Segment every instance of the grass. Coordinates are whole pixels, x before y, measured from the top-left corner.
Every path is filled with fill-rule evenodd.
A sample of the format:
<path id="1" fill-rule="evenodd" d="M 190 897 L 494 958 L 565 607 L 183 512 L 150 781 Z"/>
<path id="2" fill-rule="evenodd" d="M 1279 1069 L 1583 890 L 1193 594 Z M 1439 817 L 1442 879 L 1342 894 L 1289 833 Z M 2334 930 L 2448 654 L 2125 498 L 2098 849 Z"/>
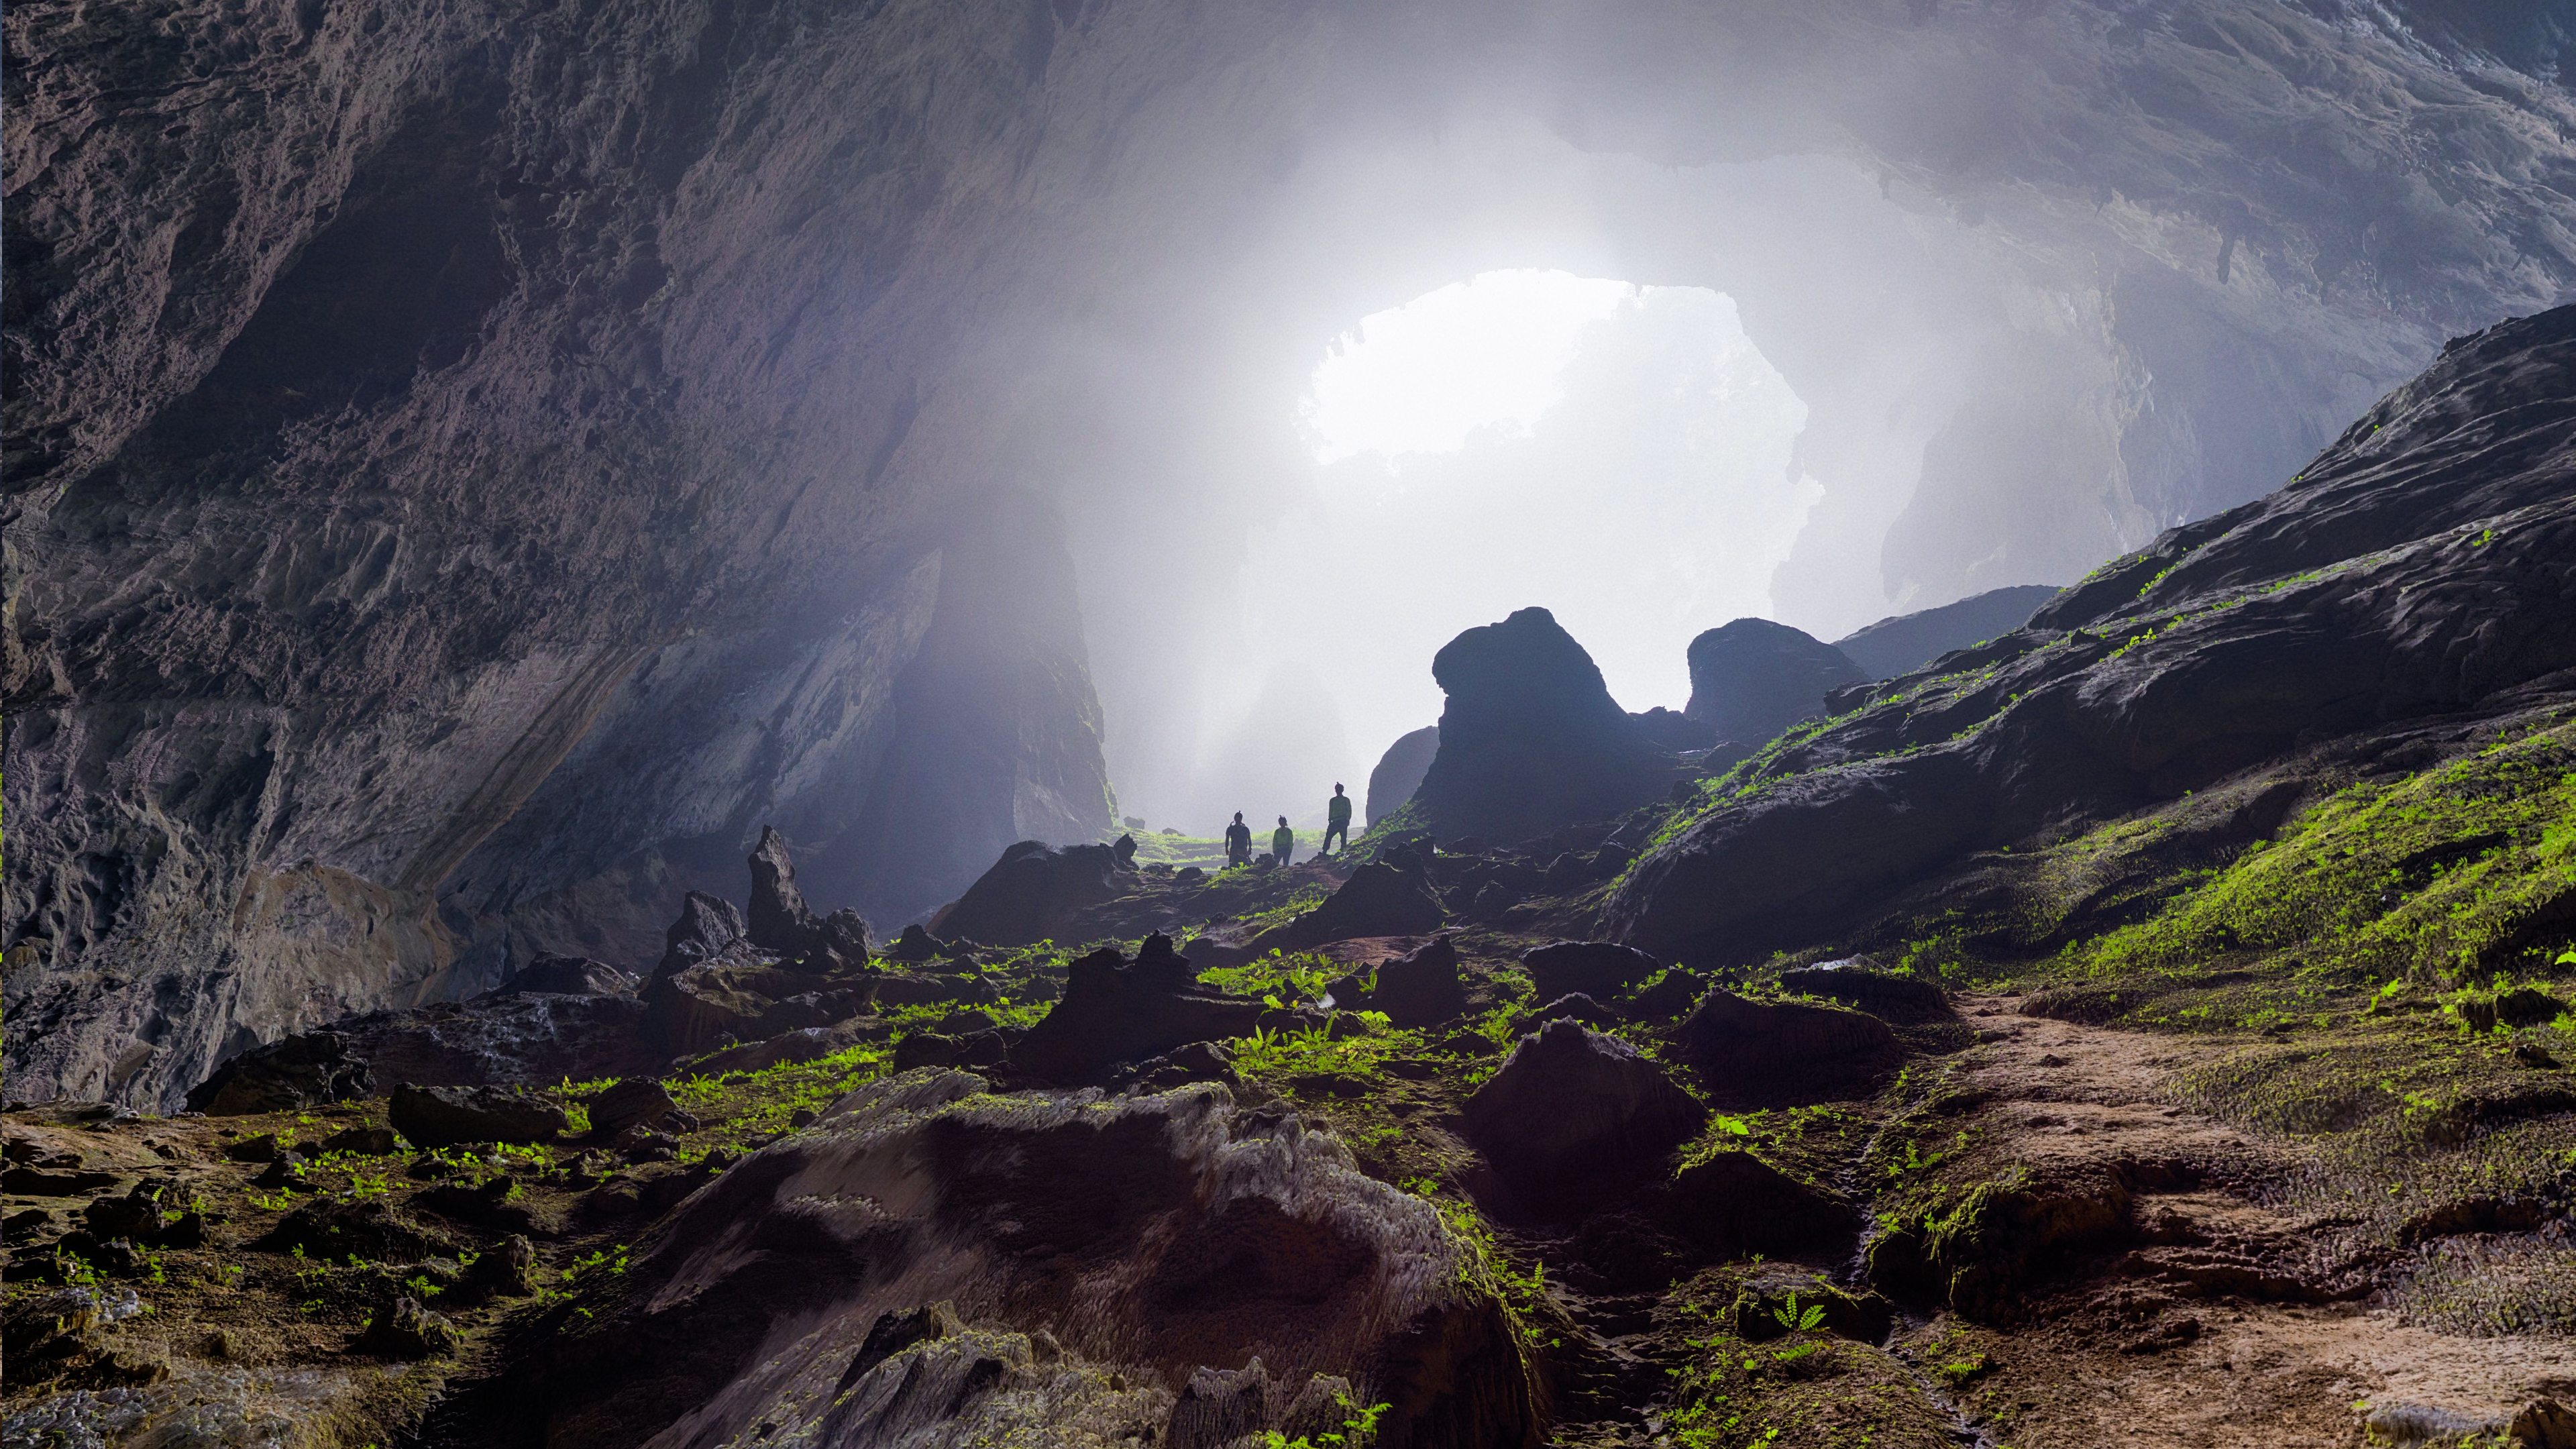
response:
<path id="1" fill-rule="evenodd" d="M 2503 970 L 2542 971 L 2554 964 L 2552 948 L 2519 942 L 2516 932 L 2540 908 L 2576 890 L 2576 724 L 2561 723 L 2516 734 L 2462 759 L 2392 782 L 2359 781 L 2332 792 L 2279 834 L 2193 881 L 2155 916 L 2066 948 L 2066 974 L 2089 977 L 2191 976 L 2228 957 L 2252 955 L 2288 975 L 2375 988 L 2392 978 L 2456 985 Z"/>

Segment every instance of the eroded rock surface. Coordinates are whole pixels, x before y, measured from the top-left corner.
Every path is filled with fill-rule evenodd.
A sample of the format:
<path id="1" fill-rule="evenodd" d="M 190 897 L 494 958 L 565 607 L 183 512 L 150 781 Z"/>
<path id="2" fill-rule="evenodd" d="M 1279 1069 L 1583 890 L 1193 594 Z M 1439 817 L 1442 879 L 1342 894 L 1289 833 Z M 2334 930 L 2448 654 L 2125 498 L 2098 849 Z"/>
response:
<path id="1" fill-rule="evenodd" d="M 1675 775 L 1672 760 L 1610 696 L 1590 655 L 1542 608 L 1526 608 L 1498 623 L 1467 630 L 1435 654 L 1432 673 L 1447 695 L 1436 753 L 1414 796 L 1425 820 L 1443 835 L 1520 841 L 1580 821 L 1609 819 L 1664 795 Z"/>
<path id="2" fill-rule="evenodd" d="M 1769 740 L 1791 724 L 1824 714 L 1827 694 L 1870 677 L 1838 649 L 1794 628 L 1765 619 L 1743 618 L 1699 634 L 1686 651 L 1692 689 L 1684 714 L 1710 728 L 1716 738 L 1753 746 Z"/>
<path id="3" fill-rule="evenodd" d="M 743 1161 L 686 1206 L 632 1271 L 617 1308 L 562 1330 L 537 1357 L 471 1405 L 491 1444 L 638 1444 L 668 1431 L 721 1442 L 765 1422 L 835 1442 L 903 1431 L 925 1443 L 1019 1432 L 1062 1442 L 1160 1434 L 1196 1375 L 1261 1363 L 1264 1376 L 1297 1392 L 1318 1374 L 1347 1379 L 1362 1402 L 1386 1402 L 1380 1443 L 1413 1447 L 1536 1443 L 1534 1389 L 1500 1304 L 1461 1287 L 1462 1250 L 1426 1204 L 1357 1173 L 1339 1145 L 1284 1118 L 1247 1118 L 1219 1086 L 1124 1098 L 987 1095 L 981 1078 L 931 1070 L 882 1082 L 835 1106 L 821 1124 Z M 1271 1428 L 1289 1404 L 1264 1400 L 1248 1423 Z M 1182 1408 L 1184 1428 L 1206 1411 Z"/>
<path id="4" fill-rule="evenodd" d="M 1860 668 L 1868 680 L 1886 679 L 1923 668 L 1945 653 L 1981 644 L 2027 624 L 2032 614 L 2060 591 L 2053 585 L 2019 585 L 1994 589 L 1938 607 L 1882 619 L 1833 642 L 1833 647 Z"/>
<path id="5" fill-rule="evenodd" d="M 2292 482 L 2266 499 L 2183 528 L 2067 590 L 2022 629 L 1943 662 L 1949 672 L 1880 682 L 1840 724 L 1757 765 L 1743 792 L 1641 862 L 1608 910 L 1621 937 L 1653 950 L 1742 959 L 1798 936 L 1826 933 L 1945 865 L 2075 817 L 2103 818 L 2176 796 L 2293 746 L 2473 706 L 2576 665 L 2576 520 L 2564 483 L 2576 446 L 2576 307 L 2507 323 L 2456 343 L 2427 374 L 2383 400 Z"/>

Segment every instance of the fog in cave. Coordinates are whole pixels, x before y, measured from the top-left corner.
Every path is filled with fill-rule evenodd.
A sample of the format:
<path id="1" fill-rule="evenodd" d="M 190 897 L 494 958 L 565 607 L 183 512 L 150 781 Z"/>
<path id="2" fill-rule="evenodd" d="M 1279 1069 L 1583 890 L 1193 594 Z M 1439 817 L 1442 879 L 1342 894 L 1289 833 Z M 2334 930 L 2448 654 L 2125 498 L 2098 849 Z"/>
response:
<path id="1" fill-rule="evenodd" d="M 1622 704 L 1680 708 L 1689 691 L 1683 648 L 1695 633 L 1740 616 L 1777 617 L 1769 584 L 1823 488 L 1793 471 L 1791 453 L 1806 410 L 1743 334 L 1731 300 L 1700 287 L 1644 287 L 1550 270 L 1485 272 L 1366 318 L 1331 344 L 1298 402 L 1295 419 L 1314 466 L 1283 486 L 1274 516 L 1252 527 L 1232 605 L 1239 617 L 1239 653 L 1210 663 L 1196 759 L 1134 761 L 1119 777 L 1122 802 L 1150 820 L 1177 818 L 1204 835 L 1237 807 L 1319 825 L 1330 780 L 1361 781 L 1394 737 L 1438 718 L 1442 698 L 1428 671 L 1431 654 L 1460 631 L 1533 603 L 1547 606 L 1590 650 Z"/>

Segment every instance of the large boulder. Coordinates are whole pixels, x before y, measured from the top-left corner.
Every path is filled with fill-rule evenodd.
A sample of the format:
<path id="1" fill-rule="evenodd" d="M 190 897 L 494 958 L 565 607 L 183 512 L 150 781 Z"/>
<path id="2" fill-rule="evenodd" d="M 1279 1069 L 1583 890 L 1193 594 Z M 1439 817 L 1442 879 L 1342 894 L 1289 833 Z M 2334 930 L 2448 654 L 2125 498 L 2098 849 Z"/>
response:
<path id="1" fill-rule="evenodd" d="M 1678 754 L 1712 750 L 1721 745 L 1731 743 L 1726 735 L 1712 722 L 1661 706 L 1631 715 L 1642 736 L 1660 749 Z"/>
<path id="2" fill-rule="evenodd" d="M 639 983 L 633 976 L 611 965 L 586 958 L 558 955 L 541 955 L 503 981 L 493 995 L 540 993 L 568 995 L 611 996 L 634 993 Z"/>
<path id="3" fill-rule="evenodd" d="M 1520 959 L 1534 982 L 1536 1000 L 1547 1001 L 1572 993 L 1581 993 L 1599 1001 L 1609 1001 L 1659 968 L 1654 957 L 1634 948 L 1603 941 L 1557 941 L 1529 950 Z"/>
<path id="4" fill-rule="evenodd" d="M 1606 820 L 1665 796 L 1676 776 L 1674 762 L 1612 698 L 1594 661 L 1544 608 L 1526 608 L 1498 623 L 1466 630 L 1435 654 L 1432 673 L 1448 697 L 1438 728 L 1438 749 L 1414 797 L 1428 823 L 1444 838 L 1528 839 L 1577 822 Z"/>
<path id="5" fill-rule="evenodd" d="M 1438 929 L 1445 917 L 1441 898 L 1418 851 L 1393 851 L 1357 867 L 1347 881 L 1315 908 L 1256 937 L 1249 945 L 1255 954 L 1273 949 L 1296 951 L 1335 941 L 1369 937 L 1420 934 Z"/>
<path id="6" fill-rule="evenodd" d="M 729 901 L 707 893 L 692 891 L 685 894 L 681 913 L 666 932 L 666 949 L 653 974 L 658 978 L 714 958 L 745 938 L 748 932 L 741 913 Z"/>
<path id="7" fill-rule="evenodd" d="M 1451 934 L 1443 933 L 1410 952 L 1378 962 L 1369 971 L 1336 980 L 1329 989 L 1337 1008 L 1383 1012 L 1398 1027 L 1416 1028 L 1436 1025 L 1464 1013 L 1469 1005 L 1460 971 L 1460 959 Z"/>
<path id="8" fill-rule="evenodd" d="M 1405 733 L 1389 746 L 1371 772 L 1368 780 L 1365 806 L 1368 823 L 1375 824 L 1412 799 L 1439 748 L 1440 732 L 1436 723 Z"/>
<path id="9" fill-rule="evenodd" d="M 1995 589 L 1930 609 L 1884 618 L 1832 643 L 1871 680 L 1884 680 L 1919 670 L 1945 654 L 1991 641 L 2027 623 L 2034 611 L 2051 600 L 2060 590 L 2051 585 L 2020 585 Z"/>
<path id="10" fill-rule="evenodd" d="M 2576 666 L 2576 502 L 2565 484 L 2576 453 L 2576 312 L 2570 306 L 2457 341 L 2426 374 L 2381 402 L 2287 486 L 2264 499 L 2180 528 L 2059 593 L 2021 628 L 1956 658 L 1947 674 L 1864 689 L 1830 727 L 1765 761 L 1743 789 L 1639 861 L 1605 911 L 1612 935 L 1651 950 L 1693 959 L 1745 961 L 1786 945 L 1839 937 L 1972 854 L 2169 800 L 2291 751 L 2475 709 Z"/>
<path id="11" fill-rule="evenodd" d="M 930 929 L 938 936 L 996 945 L 1025 945 L 1052 938 L 1079 910 L 1115 898 L 1134 884 L 1132 873 L 1121 870 L 1113 848 L 1105 844 L 1052 847 L 1035 840 L 1013 844 L 967 891 L 933 918 Z"/>
<path id="12" fill-rule="evenodd" d="M 655 980 L 644 992 L 644 1037 L 670 1056 L 692 1055 L 736 1042 L 754 1042 L 789 1031 L 831 1025 L 874 1007 L 883 988 L 901 979 L 858 970 L 820 976 L 800 971 L 739 945 L 723 956 Z"/>
<path id="13" fill-rule="evenodd" d="M 186 1097 L 189 1107 L 216 1115 L 284 1110 L 368 1094 L 387 1083 L 446 1086 L 538 1085 L 649 1072 L 665 1059 L 647 1031 L 648 1007 L 634 995 L 519 989 L 514 985 L 467 1002 L 440 1002 L 407 1010 L 370 1013 L 250 1050 L 227 1061 Z M 582 978 L 613 969 L 582 962 Z M 572 985 L 570 978 L 547 977 L 552 985 Z"/>
<path id="14" fill-rule="evenodd" d="M 1867 674 L 1835 648 L 1795 628 L 1759 618 L 1741 618 L 1696 636 L 1686 650 L 1692 693 L 1683 713 L 1709 726 L 1719 738 L 1755 746 L 1769 740 L 1791 725 L 1824 714 L 1826 693 L 1868 680 Z"/>
<path id="15" fill-rule="evenodd" d="M 1187 1043 L 1248 1035 L 1265 1008 L 1261 1002 L 1223 995 L 1198 986 L 1190 960 L 1176 952 L 1168 935 L 1149 935 L 1132 961 L 1107 947 L 1069 963 L 1064 995 L 1010 1053 L 1016 1067 L 1044 1081 L 1093 1080 L 1117 1064 L 1162 1056 Z"/>
<path id="16" fill-rule="evenodd" d="M 1645 1177 L 1669 1152 L 1696 1132 L 1707 1114 L 1661 1067 L 1628 1043 L 1570 1020 L 1556 1020 L 1520 1041 L 1504 1064 L 1466 1103 L 1467 1136 L 1522 1197 L 1544 1208 L 1588 1204 L 1615 1188 Z"/>
<path id="17" fill-rule="evenodd" d="M 1894 1063 L 1901 1049 L 1888 1023 L 1864 1012 L 1797 1001 L 1758 1002 L 1725 990 L 1710 990 L 1678 1028 L 1676 1046 L 1714 1090 L 1737 1099 L 1764 1101 L 1813 1100 L 1851 1089 Z"/>
<path id="18" fill-rule="evenodd" d="M 395 1087 L 388 1101 L 388 1118 L 393 1128 L 415 1145 L 427 1148 L 463 1144 L 503 1142 L 520 1143 L 551 1141 L 569 1125 L 568 1113 L 554 1103 L 518 1090 L 484 1087 L 427 1087 L 406 1085 Z"/>
<path id="19" fill-rule="evenodd" d="M 1375 1441 L 1389 1449 L 1535 1445 L 1539 1424 L 1531 1377 L 1508 1313 L 1473 1273 L 1474 1249 L 1451 1234 L 1432 1205 L 1359 1172 L 1341 1143 L 1277 1113 L 1241 1113 L 1220 1085 L 1106 1099 L 1092 1093 L 995 1095 L 983 1077 L 933 1069 L 876 1082 L 831 1108 L 818 1124 L 753 1153 L 684 1203 L 622 1278 L 609 1280 L 486 1390 L 450 1413 L 456 1441 L 620 1446 L 650 1442 L 943 1443 L 1208 1442 L 1206 1434 L 1300 1429 L 1294 1409 L 1319 1379 L 1363 1386 L 1362 1403 L 1385 1403 Z"/>
<path id="20" fill-rule="evenodd" d="M 213 1116 L 249 1115 L 295 1109 L 370 1095 L 376 1086 L 371 1067 L 342 1033 L 326 1029 L 294 1035 L 231 1058 L 185 1096 L 186 1107 Z"/>
<path id="21" fill-rule="evenodd" d="M 1675 1173 L 1668 1196 L 1675 1223 L 1708 1250 L 1730 1257 L 1789 1252 L 1850 1237 L 1858 1225 L 1852 1208 L 1833 1194 L 1804 1183 L 1746 1150 L 1720 1151 Z"/>
<path id="22" fill-rule="evenodd" d="M 836 957 L 840 966 L 864 965 L 869 955 L 868 927 L 854 911 L 840 910 L 818 918 L 803 898 L 785 839 L 772 827 L 764 826 L 760 841 L 748 859 L 753 885 L 744 933 L 754 946 L 792 958 Z"/>

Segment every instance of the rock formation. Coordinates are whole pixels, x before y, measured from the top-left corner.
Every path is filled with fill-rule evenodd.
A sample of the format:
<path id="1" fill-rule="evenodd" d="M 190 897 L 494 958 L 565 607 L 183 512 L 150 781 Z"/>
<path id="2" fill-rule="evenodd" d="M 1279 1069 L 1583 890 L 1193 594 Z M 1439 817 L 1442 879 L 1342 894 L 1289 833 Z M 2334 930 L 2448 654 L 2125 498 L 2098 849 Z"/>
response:
<path id="1" fill-rule="evenodd" d="M 1157 1440 L 1199 1416 L 1173 1391 L 1258 1360 L 1261 1377 L 1288 1387 L 1254 1424 L 1271 1428 L 1317 1374 L 1344 1380 L 1385 1410 L 1378 1432 L 1389 1445 L 1535 1445 L 1535 1392 L 1501 1304 L 1465 1286 L 1464 1252 L 1427 1204 L 1358 1173 L 1339 1144 L 1287 1120 L 1247 1118 L 1218 1086 L 1118 1099 L 994 1098 L 974 1075 L 924 1071 L 874 1085 L 837 1104 L 818 1129 L 765 1149 L 691 1202 L 634 1268 L 622 1310 L 566 1328 L 458 1416 L 492 1445 L 641 1443 L 681 1423 L 724 1439 L 762 1424 L 839 1443 L 895 1433 L 1006 1436 L 1015 1425 Z M 760 1325 L 796 1324 L 775 1342 Z"/>
<path id="2" fill-rule="evenodd" d="M 1770 761 L 1750 792 L 1719 806 L 1639 864 L 1609 909 L 1622 938 L 1653 950 L 1744 960 L 1801 933 L 1833 929 L 1950 862 L 2078 818 L 2104 818 L 2189 791 L 2291 747 L 2475 706 L 2576 663 L 2576 514 L 2563 485 L 2576 443 L 2576 307 L 2506 323 L 2455 343 L 2423 377 L 2388 396 L 2278 493 L 2165 536 L 2064 591 L 2024 627 L 1950 662 L 1950 674 L 1892 680 L 1859 699 L 1853 717 Z"/>
<path id="3" fill-rule="evenodd" d="M 1108 947 L 1068 963 L 1063 996 L 1012 1051 L 1013 1065 L 1046 1081 L 1079 1082 L 1095 1078 L 1116 1064 L 1160 1056 L 1189 1043 L 1224 1039 L 1249 1033 L 1264 1010 L 1262 1003 L 1199 987 L 1190 959 L 1177 953 L 1169 936 L 1148 936 L 1131 960 Z"/>
<path id="4" fill-rule="evenodd" d="M 1439 727 L 1435 724 L 1405 733 L 1388 747 L 1370 773 L 1365 806 L 1368 824 L 1380 821 L 1412 799 L 1439 748 Z"/>
<path id="5" fill-rule="evenodd" d="M 1769 740 L 1790 725 L 1823 714 L 1826 694 L 1867 678 L 1860 668 L 1834 648 L 1799 630 L 1763 619 L 1743 618 L 1696 636 L 1687 648 L 1692 693 L 1683 713 L 1708 727 L 1719 738 L 1754 747 Z"/>
<path id="6" fill-rule="evenodd" d="M 1508 1059 L 1466 1104 L 1466 1130 L 1520 1195 L 1549 1208 L 1592 1206 L 1652 1173 L 1661 1158 L 1696 1132 L 1706 1112 L 1657 1064 L 1628 1043 L 1562 1018 L 1517 1043 Z"/>
<path id="7" fill-rule="evenodd" d="M 1949 604 L 1882 619 L 1832 643 L 1871 680 L 1883 680 L 1924 667 L 1945 653 L 1981 644 L 2023 626 L 2034 612 L 2060 592 L 2052 585 L 2019 585 L 1990 590 Z"/>
<path id="8" fill-rule="evenodd" d="M 1379 858 L 1360 864 L 1334 893 L 1312 909 L 1255 937 L 1249 948 L 1255 952 L 1302 950 L 1332 942 L 1369 937 L 1412 935 L 1436 930 L 1444 921 L 1445 909 L 1418 851 L 1390 849 Z"/>
<path id="9" fill-rule="evenodd" d="M 931 923 L 935 932 L 954 938 L 1001 945 L 1022 945 L 1057 935 L 1083 907 L 1099 904 L 1119 894 L 1124 870 L 1111 846 L 1098 844 L 1054 848 L 1033 840 L 1014 844 L 954 902 L 941 910 Z"/>
<path id="10" fill-rule="evenodd" d="M 1464 836 L 1520 841 L 1575 822 L 1608 819 L 1665 794 L 1674 775 L 1671 762 L 1611 698 L 1592 659 L 1544 608 L 1525 608 L 1498 623 L 1465 631 L 1434 655 L 1433 675 L 1447 695 L 1436 754 L 1413 798 L 1425 818 L 1443 837 Z"/>

